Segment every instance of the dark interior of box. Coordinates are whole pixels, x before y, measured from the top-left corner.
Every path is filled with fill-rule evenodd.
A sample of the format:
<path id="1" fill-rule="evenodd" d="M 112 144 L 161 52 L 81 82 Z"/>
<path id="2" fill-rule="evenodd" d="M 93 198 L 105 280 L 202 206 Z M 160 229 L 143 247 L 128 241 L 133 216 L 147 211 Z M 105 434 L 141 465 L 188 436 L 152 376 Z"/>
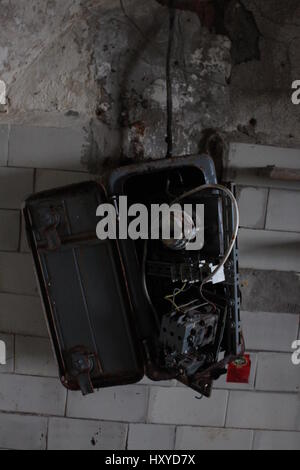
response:
<path id="1" fill-rule="evenodd" d="M 175 289 L 181 289 L 183 286 L 182 282 L 173 283 L 168 277 L 149 275 L 148 262 L 161 262 L 173 264 L 195 264 L 201 260 L 210 260 L 217 265 L 224 251 L 222 225 L 222 201 L 218 191 L 207 191 L 186 199 L 184 203 L 205 204 L 205 245 L 201 251 L 173 251 L 165 247 L 161 240 L 140 240 L 135 243 L 140 265 L 141 277 L 145 282 L 148 295 L 159 324 L 165 314 L 172 312 L 173 306 L 166 297 L 170 296 Z M 172 204 L 176 198 L 193 189 L 205 184 L 204 175 L 200 168 L 194 167 L 179 168 L 172 170 L 157 171 L 142 175 L 127 177 L 124 186 L 124 192 L 128 197 L 128 204 L 141 203 L 148 207 L 155 203 L 165 203 Z M 180 304 L 186 304 L 194 300 L 204 303 L 199 292 L 199 284 L 191 285 L 180 296 Z M 209 287 L 207 291 L 213 294 L 219 289 Z"/>

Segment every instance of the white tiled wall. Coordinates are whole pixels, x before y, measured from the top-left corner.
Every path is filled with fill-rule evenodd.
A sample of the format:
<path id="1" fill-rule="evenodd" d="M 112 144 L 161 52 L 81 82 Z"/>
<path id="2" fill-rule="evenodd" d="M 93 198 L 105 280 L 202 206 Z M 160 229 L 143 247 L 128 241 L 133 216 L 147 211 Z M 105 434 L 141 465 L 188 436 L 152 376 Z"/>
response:
<path id="1" fill-rule="evenodd" d="M 35 191 L 39 192 L 64 186 L 79 183 L 91 179 L 92 177 L 86 173 L 82 172 L 61 171 L 53 170 L 52 171 L 39 169 L 36 171 L 35 186 Z"/>
<path id="2" fill-rule="evenodd" d="M 5 167 L 0 167 L 0 209 L 13 209 L 20 210 L 21 205 L 25 198 L 32 193 L 34 186 L 34 170 L 32 169 L 15 168 Z"/>
<path id="3" fill-rule="evenodd" d="M 232 450 L 251 450 L 253 439 L 253 430 L 239 430 L 220 428 L 211 428 L 179 427 L 177 430 L 175 450 L 226 450 L 224 451 Z"/>
<path id="4" fill-rule="evenodd" d="M 47 433 L 48 419 L 43 417 L 33 416 L 27 416 L 15 413 L 16 414 L 9 414 L 0 413 L 0 447 L 4 449 L 21 450 L 44 450 L 46 447 Z"/>
<path id="5" fill-rule="evenodd" d="M 271 230 L 275 230 L 296 232 L 300 232 L 300 191 L 289 191 L 275 190 L 270 190 L 268 206 L 268 211 L 266 221 L 266 229 Z"/>
<path id="6" fill-rule="evenodd" d="M 85 135 L 82 128 L 55 128 L 28 126 L 12 126 L 10 134 L 8 164 L 13 167 L 46 168 L 68 170 L 82 170 L 81 157 L 82 148 L 85 140 Z"/>
<path id="7" fill-rule="evenodd" d="M 241 316 L 243 324 L 243 329 L 245 337 L 247 340 L 247 347 L 251 350 L 263 351 L 290 352 L 292 343 L 297 339 L 297 333 L 299 326 L 299 315 L 289 314 L 266 313 L 262 312 L 242 312 Z"/>
<path id="8" fill-rule="evenodd" d="M 174 450 L 175 435 L 176 427 L 168 425 L 140 424 L 132 424 L 129 426 L 128 445 L 128 450 L 144 450 L 146 445 L 148 450 Z"/>
<path id="9" fill-rule="evenodd" d="M 300 418 L 299 414 L 300 398 L 299 394 L 251 392 L 231 391 L 227 413 L 226 426 L 232 428 L 239 428 L 282 430 L 300 431 Z"/>
<path id="10" fill-rule="evenodd" d="M 170 388 L 156 386 L 151 388 L 148 419 L 152 423 L 167 424 L 190 425 L 196 426 L 200 424 L 203 426 L 223 427 L 225 423 L 226 412 L 228 397 L 228 392 L 224 390 L 214 390 L 212 397 L 208 400 L 204 399 L 200 400 L 196 392 L 184 387 Z"/>
<path id="11" fill-rule="evenodd" d="M 238 191 L 238 196 L 240 212 L 240 226 L 249 228 L 258 229 L 264 229 L 266 220 L 267 203 L 269 194 L 269 190 L 267 188 L 245 187 L 239 187 L 237 193 Z"/>
<path id="12" fill-rule="evenodd" d="M 299 433 L 294 432 L 266 431 L 259 431 L 255 433 L 253 449 L 256 450 L 295 450 L 299 450 L 300 446 L 299 439 Z"/>
<path id="13" fill-rule="evenodd" d="M 261 391 L 290 392 L 300 393 L 300 372 L 297 368 L 291 361 L 290 353 L 286 354 L 270 353 L 260 353 L 259 358 L 256 383 L 256 389 Z"/>
<path id="14" fill-rule="evenodd" d="M 20 232 L 20 221 L 21 219 L 19 211 L 5 210 L 0 210 L 0 246 L 3 251 L 17 251 L 19 246 Z"/>
<path id="15" fill-rule="evenodd" d="M 25 376 L 14 374 L 10 375 L 6 374 L 0 374 L 0 387 L 1 391 L 0 398 L 0 411 L 28 413 L 59 416 L 64 416 L 65 412 L 66 390 L 63 389 L 58 379 L 46 378 L 39 377 Z"/>
<path id="16" fill-rule="evenodd" d="M 0 292 L 32 296 L 38 296 L 38 291 L 33 269 L 32 258 L 30 254 L 0 252 Z"/>
<path id="17" fill-rule="evenodd" d="M 48 450 L 55 450 L 121 450 L 125 448 L 128 429 L 127 425 L 122 423 L 82 420 L 59 418 L 50 418 L 48 432 Z"/>
<path id="18" fill-rule="evenodd" d="M 262 270 L 289 271 L 300 272 L 300 233 L 292 232 L 287 232 L 264 230 L 252 230 L 243 228 L 240 231 L 239 243 L 240 242 L 241 261 L 240 266 L 243 268 L 250 268 Z"/>
<path id="19" fill-rule="evenodd" d="M 81 394 L 75 393 L 69 393 L 66 413 L 66 417 L 79 418 L 99 419 L 111 421 L 131 422 L 136 423 L 145 421 L 147 417 L 148 399 L 149 392 L 148 387 L 138 386 L 132 386 L 116 387 L 112 390 L 108 389 L 102 389 L 97 393 L 84 398 Z"/>
<path id="20" fill-rule="evenodd" d="M 227 175 L 230 181 L 234 180 L 237 184 L 246 187 L 264 187 L 278 189 L 283 189 L 292 190 L 290 189 L 300 190 L 300 182 L 294 181 L 286 181 L 272 180 L 263 174 L 262 170 L 269 166 L 275 166 L 279 168 L 300 169 L 300 149 L 286 148 L 282 148 L 270 146 L 239 143 L 231 143 L 228 159 L 226 163 Z"/>
<path id="21" fill-rule="evenodd" d="M 299 335 L 299 311 L 295 314 L 264 312 L 243 312 L 242 317 L 247 347 L 251 355 L 252 367 L 250 381 L 248 385 L 227 384 L 224 376 L 216 385 L 211 400 L 199 399 L 196 393 L 173 381 L 154 384 L 146 379 L 136 385 L 103 390 L 85 399 L 79 394 L 66 391 L 60 384 L 41 305 L 37 290 L 19 211 L 22 200 L 30 193 L 91 179 L 81 166 L 78 148 L 83 136 L 69 129 L 64 133 L 53 130 L 19 129 L 0 126 L 0 340 L 5 340 L 7 347 L 7 366 L 0 366 L 0 448 L 11 449 L 131 449 L 300 449 L 300 366 L 294 366 L 291 361 L 291 344 Z M 250 268 L 300 272 L 300 237 L 298 192 L 258 185 L 251 186 L 252 182 L 238 188 L 242 230 L 240 236 L 241 265 Z M 246 147 L 236 145 L 231 154 L 231 164 L 244 168 L 250 160 L 253 167 L 259 164 L 264 155 L 267 163 L 275 156 L 278 162 L 282 161 L 278 149 Z M 298 161 L 299 153 L 292 151 L 287 154 L 287 165 L 293 167 Z M 9 131 L 12 144 L 8 146 Z"/>
<path id="22" fill-rule="evenodd" d="M 24 335 L 31 335 L 44 337 L 48 337 L 48 334 L 40 299 L 37 297 L 13 294 L 0 293 L 0 331 Z M 29 267 L 30 271 L 33 268 Z"/>
<path id="23" fill-rule="evenodd" d="M 48 338 L 38 338 L 34 337 L 17 335 L 15 338 L 15 372 L 18 374 L 51 377 L 57 377 L 57 365 L 55 360 L 50 342 Z"/>

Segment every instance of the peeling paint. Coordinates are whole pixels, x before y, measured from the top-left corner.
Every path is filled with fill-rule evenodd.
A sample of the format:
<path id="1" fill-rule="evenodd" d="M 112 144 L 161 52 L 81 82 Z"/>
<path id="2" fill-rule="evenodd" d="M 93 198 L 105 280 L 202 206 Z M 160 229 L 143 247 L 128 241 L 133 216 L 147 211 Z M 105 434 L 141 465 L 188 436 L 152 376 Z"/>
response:
<path id="1" fill-rule="evenodd" d="M 125 15 L 118 0 L 72 0 L 58 1 L 29 0 L 25 2 L 10 0 L 1 3 L 0 32 L 0 79 L 6 83 L 9 114 L 1 113 L 0 119 L 51 125 L 71 124 L 75 119 L 90 123 L 87 127 L 87 145 L 83 152 L 83 161 L 88 168 L 98 172 L 107 161 L 119 162 L 121 158 L 160 158 L 165 155 L 166 119 L 165 63 L 168 34 L 168 10 L 153 0 L 127 0 Z M 174 136 L 175 154 L 198 153 L 199 143 L 206 130 L 213 129 L 226 140 L 295 146 L 300 144 L 300 125 L 297 107 L 292 106 L 287 93 L 294 77 L 300 75 L 300 50 L 299 27 L 300 6 L 298 0 L 289 0 L 288 7 L 278 0 L 259 2 L 252 0 L 227 0 L 226 5 L 221 0 L 215 2 L 214 28 L 203 28 L 196 13 L 179 10 L 176 25 L 174 54 L 172 61 L 174 104 Z M 137 123 L 143 123 L 143 133 Z M 243 25 L 243 30 L 239 31 L 238 24 Z"/>
<path id="2" fill-rule="evenodd" d="M 108 78 L 111 72 L 111 64 L 107 62 L 104 62 L 97 70 L 97 79 L 100 80 Z"/>

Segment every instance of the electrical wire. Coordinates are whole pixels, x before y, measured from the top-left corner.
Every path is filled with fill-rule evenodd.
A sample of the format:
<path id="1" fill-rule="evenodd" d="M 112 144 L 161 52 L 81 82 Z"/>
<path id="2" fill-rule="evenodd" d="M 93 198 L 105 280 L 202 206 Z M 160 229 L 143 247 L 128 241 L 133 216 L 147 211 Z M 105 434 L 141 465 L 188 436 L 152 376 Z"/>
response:
<path id="1" fill-rule="evenodd" d="M 180 312 L 184 313 L 184 310 L 188 308 L 189 307 L 193 307 L 193 309 L 200 308 L 206 305 L 207 305 L 208 302 L 199 304 L 199 299 L 195 299 L 192 301 L 185 304 L 181 305 L 178 306 L 175 301 L 175 299 L 179 294 L 184 293 L 190 289 L 190 286 L 187 287 L 188 283 L 186 282 L 181 289 L 175 289 L 173 293 L 173 294 L 166 296 L 165 299 L 171 303 L 177 312 L 179 311 Z"/>
<path id="2" fill-rule="evenodd" d="M 176 19 L 176 11 L 174 7 L 174 0 L 170 0 L 169 5 L 169 32 L 168 45 L 166 65 L 166 78 L 167 100 L 167 151 L 166 158 L 171 158 L 173 155 L 173 102 L 172 83 L 171 62 L 173 53 L 175 21 Z"/>
<path id="3" fill-rule="evenodd" d="M 164 56 L 164 52 L 160 48 L 160 44 L 156 44 L 151 37 L 147 36 L 143 30 L 139 26 L 132 16 L 129 15 L 124 4 L 124 0 L 120 0 L 120 6 L 124 16 L 137 32 L 150 44 L 154 47 L 157 53 L 162 57 Z M 244 87 L 236 84 L 226 82 L 226 81 L 217 80 L 210 77 L 207 78 L 198 74 L 197 77 L 198 80 L 209 85 L 213 84 L 221 88 L 234 90 L 242 92 L 246 92 L 253 91 L 253 87 L 247 86 Z M 183 68 L 179 63 L 177 67 L 186 75 L 189 76 L 195 76 L 195 70 L 187 70 L 185 57 L 183 57 Z M 268 89 L 259 89 L 261 93 L 269 91 Z M 274 88 L 274 91 L 282 91 L 278 88 Z M 269 39 L 274 40 L 274 37 Z"/>
<path id="4" fill-rule="evenodd" d="M 180 310 L 185 309 L 189 307 L 192 307 L 194 309 L 198 309 L 207 305 L 207 303 L 196 304 L 200 301 L 197 299 L 194 300 L 184 305 L 180 305 Z"/>
<path id="5" fill-rule="evenodd" d="M 172 80 L 172 70 L 171 63 L 173 52 L 174 38 L 175 26 L 176 16 L 177 18 L 176 10 L 174 7 L 174 0 L 169 0 L 169 28 L 168 43 L 166 63 L 166 79 L 167 101 L 167 137 L 166 135 L 167 149 L 166 158 L 171 158 L 173 155 L 173 103 Z M 142 36 L 146 38 L 147 42 L 151 43 L 153 42 L 150 38 L 145 35 L 143 31 L 132 17 L 128 14 L 124 4 L 124 0 L 120 0 L 120 6 L 124 16 L 129 22 Z"/>
<path id="6" fill-rule="evenodd" d="M 209 189 L 223 191 L 230 199 L 232 203 L 234 209 L 235 217 L 235 225 L 233 233 L 232 239 L 229 246 L 223 259 L 216 269 L 205 279 L 202 284 L 204 285 L 213 280 L 213 279 L 220 271 L 225 265 L 228 260 L 235 245 L 237 239 L 239 227 L 239 211 L 238 204 L 232 192 L 227 188 L 221 185 L 217 184 L 210 184 L 206 185 L 203 185 L 183 194 L 175 200 L 172 204 L 176 204 L 189 197 L 193 196 L 198 193 Z"/>
<path id="7" fill-rule="evenodd" d="M 224 192 L 231 200 L 234 211 L 235 225 L 231 242 L 225 254 L 223 259 L 216 269 L 206 278 L 203 281 L 200 287 L 200 293 L 205 302 L 213 306 L 214 310 L 216 310 L 216 305 L 205 296 L 203 292 L 203 289 L 206 284 L 212 281 L 217 274 L 223 269 L 231 254 L 237 239 L 239 227 L 239 210 L 237 202 L 232 192 L 227 188 L 221 185 L 215 184 L 211 184 L 207 185 L 203 185 L 183 194 L 174 201 L 173 204 L 178 203 L 187 198 L 195 195 L 203 191 L 212 190 L 218 190 Z M 148 248 L 148 242 L 146 239 L 145 243 L 143 257 L 143 261 L 142 278 L 145 294 L 155 316 L 157 323 L 159 323 L 157 312 L 151 300 L 147 286 L 146 271 L 146 267 Z M 186 282 L 181 289 L 175 289 L 173 294 L 166 296 L 165 300 L 171 302 L 177 312 L 182 310 L 180 309 L 188 307 L 192 302 L 183 306 L 178 306 L 175 301 L 176 297 L 181 293 L 185 292 L 187 286 Z"/>
<path id="8" fill-rule="evenodd" d="M 180 309 L 176 303 L 175 300 L 178 295 L 186 291 L 187 283 L 185 283 L 181 289 L 175 289 L 173 293 L 173 294 L 166 296 L 165 299 L 166 300 L 172 303 L 173 306 L 175 307 L 176 311 L 179 311 Z"/>
<path id="9" fill-rule="evenodd" d="M 176 199 L 173 203 L 174 204 L 178 203 L 187 198 L 195 195 L 203 191 L 212 190 L 218 190 L 224 192 L 231 200 L 234 211 L 234 222 L 235 224 L 231 241 L 222 261 L 214 271 L 206 278 L 203 281 L 200 288 L 200 293 L 203 299 L 216 308 L 215 304 L 214 304 L 205 297 L 203 293 L 203 288 L 207 283 L 211 282 L 218 273 L 223 269 L 231 254 L 236 242 L 238 234 L 240 217 L 239 216 L 239 210 L 237 201 L 232 192 L 227 188 L 221 185 L 217 184 L 210 184 L 206 185 L 203 185 L 185 193 Z"/>

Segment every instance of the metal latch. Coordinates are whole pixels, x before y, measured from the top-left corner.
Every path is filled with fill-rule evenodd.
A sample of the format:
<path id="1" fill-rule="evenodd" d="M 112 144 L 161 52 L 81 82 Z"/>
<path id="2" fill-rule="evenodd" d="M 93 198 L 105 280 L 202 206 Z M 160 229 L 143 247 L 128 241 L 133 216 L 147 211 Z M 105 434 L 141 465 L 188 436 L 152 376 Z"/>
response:
<path id="1" fill-rule="evenodd" d="M 95 368 L 96 360 L 95 355 L 91 354 L 80 348 L 77 348 L 69 353 L 69 367 L 70 375 L 72 380 L 76 381 L 81 391 L 84 396 L 94 393 L 94 388 L 92 384 L 91 374 Z"/>
<path id="2" fill-rule="evenodd" d="M 57 229 L 61 221 L 61 217 L 59 213 L 55 208 L 48 208 L 41 208 L 39 212 L 39 223 L 38 230 L 42 236 L 43 240 L 40 244 L 40 248 L 45 248 L 50 251 L 54 251 L 58 250 L 61 246 L 61 241 Z"/>

